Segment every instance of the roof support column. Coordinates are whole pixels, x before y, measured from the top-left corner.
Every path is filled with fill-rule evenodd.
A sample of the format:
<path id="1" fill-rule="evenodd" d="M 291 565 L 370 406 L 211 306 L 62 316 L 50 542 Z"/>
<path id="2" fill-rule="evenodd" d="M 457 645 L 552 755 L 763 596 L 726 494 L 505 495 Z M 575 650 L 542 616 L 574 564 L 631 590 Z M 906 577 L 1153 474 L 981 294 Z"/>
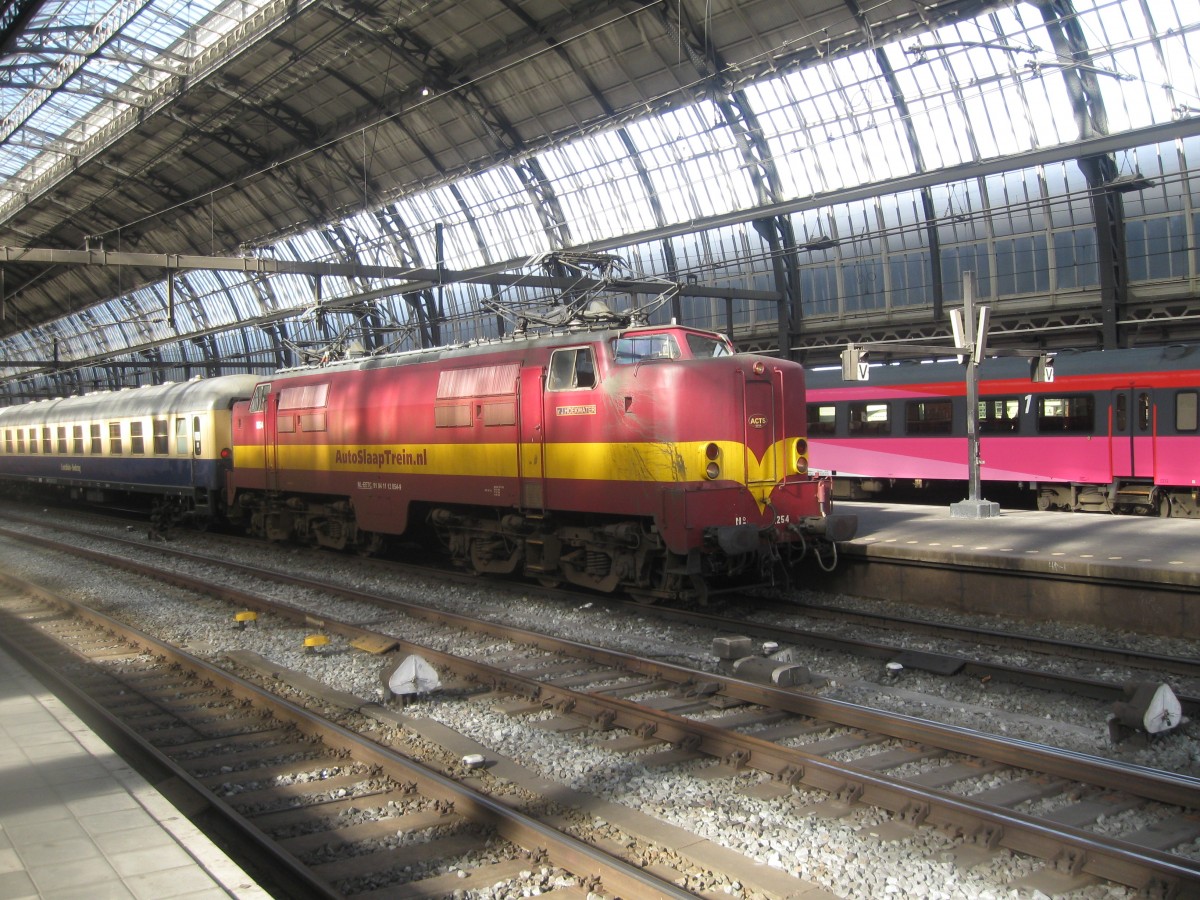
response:
<path id="1" fill-rule="evenodd" d="M 1097 241 L 1101 306 L 1101 333 L 1103 349 L 1116 349 L 1120 344 L 1117 322 L 1127 298 L 1127 265 L 1123 207 L 1120 194 L 1110 186 L 1118 172 L 1113 156 L 1106 154 L 1080 158 L 1078 164 L 1088 183 Z M 1073 110 L 1081 141 L 1108 134 L 1107 117 L 1098 81 L 1097 72 L 1071 0 L 1051 0 L 1038 4 L 1055 52 L 1060 60 L 1069 60 L 1074 64 L 1060 69 Z"/>

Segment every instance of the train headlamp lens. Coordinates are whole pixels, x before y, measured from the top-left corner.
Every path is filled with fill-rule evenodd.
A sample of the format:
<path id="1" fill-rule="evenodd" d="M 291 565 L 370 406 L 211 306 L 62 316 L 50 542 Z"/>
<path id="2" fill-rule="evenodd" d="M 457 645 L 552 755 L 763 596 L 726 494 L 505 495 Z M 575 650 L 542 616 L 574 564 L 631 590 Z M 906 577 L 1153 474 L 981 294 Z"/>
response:
<path id="1" fill-rule="evenodd" d="M 706 477 L 711 480 L 716 479 L 720 473 L 720 466 L 715 462 L 709 462 L 705 471 Z"/>

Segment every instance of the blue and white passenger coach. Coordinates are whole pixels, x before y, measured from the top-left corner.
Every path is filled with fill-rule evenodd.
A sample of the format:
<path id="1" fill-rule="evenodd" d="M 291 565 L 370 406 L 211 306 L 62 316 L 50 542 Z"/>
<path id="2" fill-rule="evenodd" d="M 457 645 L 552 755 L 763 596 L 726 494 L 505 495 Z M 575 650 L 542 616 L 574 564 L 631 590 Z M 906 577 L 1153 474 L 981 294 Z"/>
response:
<path id="1" fill-rule="evenodd" d="M 205 519 L 220 516 L 226 477 L 231 461 L 231 409 L 234 402 L 249 397 L 259 378 L 251 375 L 236 375 L 34 402 L 0 410 L 0 480 L 60 488 L 69 498 L 107 504 L 125 499 L 141 499 L 170 512 L 171 518 L 181 515 Z"/>

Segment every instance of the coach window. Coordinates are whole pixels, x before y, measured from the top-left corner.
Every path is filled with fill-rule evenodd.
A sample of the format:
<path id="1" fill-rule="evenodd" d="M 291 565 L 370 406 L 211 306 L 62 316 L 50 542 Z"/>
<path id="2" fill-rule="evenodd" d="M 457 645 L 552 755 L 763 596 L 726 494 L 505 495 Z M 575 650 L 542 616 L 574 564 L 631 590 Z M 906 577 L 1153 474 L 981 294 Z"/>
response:
<path id="1" fill-rule="evenodd" d="M 176 454 L 180 456 L 185 456 L 190 455 L 189 441 L 188 422 L 185 417 L 177 417 L 175 420 L 175 434 Z"/>
<path id="2" fill-rule="evenodd" d="M 547 387 L 549 391 L 558 391 L 593 388 L 596 384 L 595 368 L 592 349 L 586 347 L 555 351 L 551 359 L 550 371 Z"/>
<path id="3" fill-rule="evenodd" d="M 1128 431 L 1128 399 L 1126 394 L 1122 392 L 1117 395 L 1114 411 L 1114 427 L 1116 431 L 1123 434 Z"/>
<path id="4" fill-rule="evenodd" d="M 57 453 L 65 455 L 67 452 L 67 435 L 66 426 L 57 426 Z"/>
<path id="5" fill-rule="evenodd" d="M 1016 433 L 1019 428 L 1019 421 L 1020 399 L 1016 397 L 1005 397 L 1003 398 L 986 398 L 979 401 L 979 411 L 978 420 L 980 433 L 1002 434 L 1007 433 Z"/>
<path id="6" fill-rule="evenodd" d="M 75 425 L 72 429 L 72 452 L 76 455 L 82 455 L 84 452 L 84 444 L 83 429 L 82 425 Z"/>
<path id="7" fill-rule="evenodd" d="M 948 400 L 916 400 L 905 402 L 905 426 L 907 434 L 951 434 L 952 426 L 952 402 Z"/>
<path id="8" fill-rule="evenodd" d="M 30 428 L 28 431 L 28 447 L 29 453 L 34 454 L 38 453 L 38 436 L 36 428 Z"/>
<path id="9" fill-rule="evenodd" d="M 11 429 L 7 429 L 5 432 L 5 453 L 10 454 L 14 453 L 13 433 Z"/>
<path id="10" fill-rule="evenodd" d="M 121 424 L 118 422 L 109 422 L 109 452 L 113 455 L 122 455 L 122 439 Z"/>
<path id="11" fill-rule="evenodd" d="M 1175 427 L 1178 432 L 1195 432 L 1198 427 L 1198 395 L 1197 391 L 1181 391 L 1176 395 L 1175 406 Z"/>
<path id="12" fill-rule="evenodd" d="M 860 402 L 849 404 L 849 433 L 857 436 L 887 435 L 891 433 L 889 409 L 887 403 L 873 402 Z"/>
<path id="13" fill-rule="evenodd" d="M 836 417 L 836 407 L 831 404 L 807 404 L 807 432 L 809 436 L 818 435 L 830 435 L 835 433 Z"/>
<path id="14" fill-rule="evenodd" d="M 1075 395 L 1056 397 L 1040 397 L 1038 403 L 1037 426 L 1039 433 L 1058 434 L 1091 434 L 1094 429 L 1094 401 L 1092 395 Z"/>
<path id="15" fill-rule="evenodd" d="M 19 454 L 25 454 L 25 433 L 23 429 L 16 429 L 16 452 Z"/>
<path id="16" fill-rule="evenodd" d="M 152 423 L 153 433 L 153 453 L 156 455 L 166 455 L 170 453 L 169 434 L 169 421 L 166 419 L 154 419 Z"/>
<path id="17" fill-rule="evenodd" d="M 98 423 L 90 423 L 90 453 L 96 455 L 102 454 L 103 450 L 102 448 L 101 425 Z"/>
<path id="18" fill-rule="evenodd" d="M 134 420 L 130 422 L 130 454 L 145 454 L 144 444 L 143 422 L 139 420 Z"/>
<path id="19" fill-rule="evenodd" d="M 1152 406 L 1149 393 L 1141 391 L 1138 395 L 1137 407 L 1138 421 L 1138 428 L 1139 432 L 1145 432 L 1149 431 L 1151 424 L 1151 412 Z"/>

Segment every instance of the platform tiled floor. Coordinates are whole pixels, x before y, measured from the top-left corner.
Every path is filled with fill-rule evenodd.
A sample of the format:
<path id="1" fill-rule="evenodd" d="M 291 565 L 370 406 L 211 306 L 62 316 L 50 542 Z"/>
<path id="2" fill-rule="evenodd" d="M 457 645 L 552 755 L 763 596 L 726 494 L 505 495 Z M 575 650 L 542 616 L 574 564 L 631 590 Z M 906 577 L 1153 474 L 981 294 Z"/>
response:
<path id="1" fill-rule="evenodd" d="M 213 900 L 231 897 L 266 900 L 267 895 L 54 696 L 0 648 L 0 898 L 50 898 L 54 900 L 123 898 Z"/>

